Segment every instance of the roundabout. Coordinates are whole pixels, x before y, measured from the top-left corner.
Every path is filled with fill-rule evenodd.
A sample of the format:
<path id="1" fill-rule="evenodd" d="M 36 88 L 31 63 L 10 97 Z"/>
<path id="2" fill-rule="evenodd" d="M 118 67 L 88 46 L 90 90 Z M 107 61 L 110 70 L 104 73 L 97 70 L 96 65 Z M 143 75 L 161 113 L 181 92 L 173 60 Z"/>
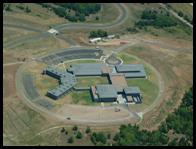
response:
<path id="1" fill-rule="evenodd" d="M 113 53 L 105 60 L 105 64 L 106 63 L 109 65 L 119 65 L 123 63 L 123 62 L 120 58 L 116 57 L 117 56 Z"/>

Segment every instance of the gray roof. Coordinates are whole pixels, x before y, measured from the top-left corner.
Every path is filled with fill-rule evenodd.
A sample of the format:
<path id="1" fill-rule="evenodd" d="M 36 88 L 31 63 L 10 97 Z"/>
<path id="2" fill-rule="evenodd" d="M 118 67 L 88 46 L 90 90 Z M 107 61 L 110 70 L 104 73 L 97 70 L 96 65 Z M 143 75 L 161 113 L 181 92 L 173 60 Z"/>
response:
<path id="1" fill-rule="evenodd" d="M 94 63 L 90 64 L 88 63 L 84 63 L 82 64 L 74 64 L 70 66 L 72 67 L 67 70 L 70 72 L 72 72 L 76 75 L 101 75 L 102 73 L 102 69 L 100 69 L 104 66 L 106 66 L 105 64 L 99 63 Z"/>
<path id="2" fill-rule="evenodd" d="M 125 95 L 126 94 L 138 94 L 136 93 L 140 94 L 140 91 L 138 87 L 128 87 L 124 88 Z"/>
<path id="3" fill-rule="evenodd" d="M 136 78 L 140 77 L 145 78 L 146 77 L 146 73 L 144 72 L 132 72 L 128 73 L 124 73 L 125 77 L 128 78 Z"/>
<path id="4" fill-rule="evenodd" d="M 49 66 L 51 67 L 48 67 L 44 70 L 47 71 L 48 71 L 55 74 L 59 76 L 63 75 L 64 72 L 57 69 L 58 68 L 53 67 Z"/>
<path id="5" fill-rule="evenodd" d="M 144 68 L 142 64 L 123 64 L 121 65 L 116 65 L 115 67 L 118 73 L 119 72 L 139 72 L 144 70 Z"/>
<path id="6" fill-rule="evenodd" d="M 56 68 L 52 67 L 47 67 L 45 70 L 49 72 L 55 74 L 53 75 L 58 75 L 60 80 L 60 85 L 56 87 L 56 88 L 49 91 L 47 93 L 51 94 L 57 97 L 61 96 L 63 94 L 73 87 L 76 83 L 76 80 L 74 75 L 69 73 L 65 70 L 66 71 L 61 71 Z"/>
<path id="7" fill-rule="evenodd" d="M 65 85 L 66 84 L 75 85 L 76 84 L 76 80 L 74 76 L 74 75 L 71 74 L 67 72 L 65 72 L 62 76 L 61 74 L 60 83 Z"/>
<path id="8" fill-rule="evenodd" d="M 117 93 L 113 85 L 97 85 L 96 87 L 96 91 L 98 95 L 99 98 L 117 98 Z"/>
<path id="9" fill-rule="evenodd" d="M 120 73 L 124 73 L 125 77 L 135 78 L 140 77 L 146 77 L 146 72 L 145 74 L 144 66 L 141 64 L 125 64 L 121 65 L 116 65 L 115 67 L 117 72 Z"/>

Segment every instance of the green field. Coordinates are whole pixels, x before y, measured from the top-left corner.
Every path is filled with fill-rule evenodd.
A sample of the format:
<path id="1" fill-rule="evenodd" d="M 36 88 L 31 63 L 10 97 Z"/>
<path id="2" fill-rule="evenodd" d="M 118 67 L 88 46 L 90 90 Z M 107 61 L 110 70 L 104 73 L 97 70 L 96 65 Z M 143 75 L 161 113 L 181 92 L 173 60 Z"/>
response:
<path id="1" fill-rule="evenodd" d="M 123 60 L 123 64 L 128 64 L 136 62 L 137 60 L 133 57 L 132 56 L 127 54 L 123 52 L 121 52 L 116 55 L 121 58 Z"/>
<path id="2" fill-rule="evenodd" d="M 94 86 L 98 84 L 108 84 L 108 80 L 107 77 L 93 76 L 94 77 L 90 76 L 92 77 L 78 77 L 76 78 L 77 82 L 76 86 L 79 87 L 87 87 Z"/>
<path id="3" fill-rule="evenodd" d="M 158 94 L 159 89 L 158 88 L 157 82 L 157 78 L 154 72 L 148 66 L 144 64 L 144 67 L 147 77 L 147 79 L 142 78 L 126 79 L 127 81 L 128 86 L 135 86 L 139 87 L 143 98 L 142 103 L 142 104 L 135 105 L 131 105 L 129 106 L 133 109 L 137 109 L 139 108 L 140 110 L 145 108 L 151 104 L 152 104 Z M 118 55 L 123 61 L 124 64 L 139 63 L 143 64 L 140 60 L 141 59 L 137 59 L 133 56 L 125 52 L 120 52 Z M 143 51 L 146 50 L 146 47 L 140 46 L 134 46 L 129 49 L 135 52 Z"/>
<path id="4" fill-rule="evenodd" d="M 77 104 L 88 105 L 99 105 L 99 103 L 93 102 L 89 91 L 75 91 L 70 94 L 71 95 L 73 104 Z"/>
<path id="5" fill-rule="evenodd" d="M 140 88 L 141 94 L 143 98 L 141 106 L 142 104 L 146 105 L 150 105 L 154 100 L 158 94 L 158 86 L 152 82 L 147 79 L 142 79 L 142 78 L 140 79 L 127 79 L 127 82 L 129 86 L 138 86 Z"/>
<path id="6" fill-rule="evenodd" d="M 181 11 L 184 15 L 186 15 L 190 18 L 192 19 L 193 17 L 193 6 L 192 6 L 188 3 L 168 3 L 169 7 L 170 5 L 172 9 L 177 12 Z"/>
<path id="7" fill-rule="evenodd" d="M 64 65 L 67 69 L 68 67 L 69 69 L 70 65 L 82 63 L 103 63 L 101 61 L 94 59 L 85 60 L 84 58 L 84 60 L 80 59 L 81 60 L 76 60 L 72 61 L 68 62 L 70 61 L 64 63 Z M 59 65 L 58 67 L 57 65 L 57 68 L 61 69 L 65 69 L 61 66 L 63 65 Z"/>

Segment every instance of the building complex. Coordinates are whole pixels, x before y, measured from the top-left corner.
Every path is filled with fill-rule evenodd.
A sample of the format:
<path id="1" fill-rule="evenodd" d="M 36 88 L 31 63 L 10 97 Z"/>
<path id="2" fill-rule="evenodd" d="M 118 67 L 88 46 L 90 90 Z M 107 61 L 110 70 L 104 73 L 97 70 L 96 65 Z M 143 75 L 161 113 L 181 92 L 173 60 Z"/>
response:
<path id="1" fill-rule="evenodd" d="M 56 100 L 57 99 L 69 91 L 75 86 L 76 82 L 76 77 L 83 76 L 105 76 L 108 78 L 109 84 L 101 84 L 93 86 L 89 88 L 91 96 L 93 101 L 98 102 L 113 102 L 118 101 L 119 96 L 123 97 L 128 103 L 132 102 L 137 103 L 142 103 L 140 90 L 138 87 L 128 86 L 127 83 L 126 78 L 146 78 L 146 74 L 144 68 L 142 64 L 124 64 L 112 66 L 109 66 L 105 64 L 99 63 L 84 63 L 82 64 L 74 64 L 69 67 L 70 68 L 63 70 L 65 71 L 60 71 L 55 68 L 51 67 L 44 69 L 44 74 L 46 74 L 59 80 L 60 85 L 54 89 L 50 91 L 48 91 L 46 95 Z"/>

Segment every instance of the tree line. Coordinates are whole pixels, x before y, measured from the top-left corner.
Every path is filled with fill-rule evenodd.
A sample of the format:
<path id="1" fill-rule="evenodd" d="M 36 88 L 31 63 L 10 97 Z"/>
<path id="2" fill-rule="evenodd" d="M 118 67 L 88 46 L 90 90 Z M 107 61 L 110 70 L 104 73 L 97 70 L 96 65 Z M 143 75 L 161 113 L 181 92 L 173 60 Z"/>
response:
<path id="1" fill-rule="evenodd" d="M 182 102 L 179 108 L 175 110 L 175 112 L 168 115 L 168 116 L 164 122 L 160 125 L 158 130 L 153 131 L 139 130 L 139 127 L 135 125 L 122 125 L 120 128 L 120 132 L 115 135 L 113 139 L 116 142 L 112 145 L 159 145 L 180 146 L 188 146 L 192 145 L 193 141 L 193 103 L 192 90 L 192 86 L 185 94 L 183 98 L 182 97 Z M 168 132 L 169 130 L 173 130 L 176 134 L 181 134 L 185 135 L 185 137 L 177 138 L 172 139 L 174 140 L 169 141 Z"/>
<path id="2" fill-rule="evenodd" d="M 143 11 L 141 16 L 140 20 L 135 23 L 135 26 L 139 28 L 142 28 L 146 26 L 152 26 L 157 28 L 161 28 L 166 27 L 176 26 L 178 21 L 167 12 L 160 11 L 153 9 L 155 10 L 147 9 Z"/>
<path id="3" fill-rule="evenodd" d="M 158 129 L 153 131 L 141 130 L 138 125 L 130 125 L 132 124 L 125 125 L 121 125 L 118 132 L 111 136 L 111 134 L 107 134 L 104 132 L 93 132 L 90 127 L 87 127 L 85 131 L 86 135 L 89 136 L 91 142 L 95 145 L 101 145 L 124 146 L 166 146 L 164 145 L 173 146 L 191 146 L 193 142 L 193 107 L 192 86 L 183 96 L 181 105 L 172 113 L 168 115 L 168 116 L 164 122 L 162 122 Z M 69 143 L 74 143 L 75 139 L 74 138 L 78 139 L 82 139 L 85 135 L 79 130 L 77 126 L 73 126 L 72 130 L 76 136 L 72 135 L 67 139 L 68 144 Z M 175 137 L 172 139 L 170 139 L 168 133 L 170 131 L 172 131 L 177 134 L 181 134 L 183 136 L 181 137 Z M 63 127 L 61 131 L 61 132 L 66 134 L 67 135 L 68 133 Z"/>
<path id="4" fill-rule="evenodd" d="M 53 3 L 57 6 L 53 6 L 48 4 L 43 3 L 39 3 L 42 7 L 47 8 L 49 8 L 53 10 L 55 14 L 68 20 L 72 22 L 76 22 L 79 21 L 83 22 L 87 19 L 84 17 L 91 15 L 89 14 L 94 14 L 101 10 L 101 5 L 96 3 Z M 96 19 L 97 21 L 97 16 Z M 72 12 L 73 11 L 75 12 Z"/>

